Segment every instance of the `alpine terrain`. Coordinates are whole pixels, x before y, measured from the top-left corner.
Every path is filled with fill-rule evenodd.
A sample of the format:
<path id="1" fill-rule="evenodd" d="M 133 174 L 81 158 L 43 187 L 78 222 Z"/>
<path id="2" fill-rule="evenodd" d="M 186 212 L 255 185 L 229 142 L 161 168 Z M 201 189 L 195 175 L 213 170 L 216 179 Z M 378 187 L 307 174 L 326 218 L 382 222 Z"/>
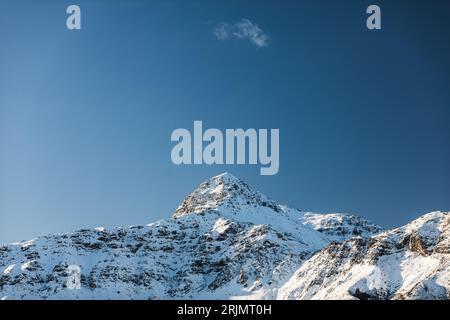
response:
<path id="1" fill-rule="evenodd" d="M 80 230 L 70 233 L 43 236 L 32 240 L 0 246 L 0 299 L 290 299 L 450 299 L 450 212 L 434 212 L 426 214 L 402 227 L 391 230 L 385 230 L 360 217 L 346 214 L 321 214 L 305 212 L 279 204 L 252 189 L 244 182 L 226 173 L 205 181 L 183 201 L 171 218 L 153 223 L 109 230 L 102 228 Z"/>

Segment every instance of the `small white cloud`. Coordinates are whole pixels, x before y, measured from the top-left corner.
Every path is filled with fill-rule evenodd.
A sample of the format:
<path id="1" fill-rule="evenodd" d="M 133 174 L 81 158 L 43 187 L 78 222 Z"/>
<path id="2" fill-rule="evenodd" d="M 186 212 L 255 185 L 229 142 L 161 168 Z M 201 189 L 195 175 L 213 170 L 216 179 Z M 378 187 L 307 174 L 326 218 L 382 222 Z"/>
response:
<path id="1" fill-rule="evenodd" d="M 217 26 L 214 30 L 214 34 L 218 40 L 226 40 L 231 38 L 244 39 L 248 39 L 251 43 L 257 47 L 266 47 L 268 44 L 269 38 L 257 24 L 253 23 L 247 19 L 241 19 L 239 22 L 231 24 L 229 23 L 222 23 Z"/>
<path id="2" fill-rule="evenodd" d="M 225 23 L 222 23 L 215 28 L 214 33 L 214 34 L 218 40 L 226 40 L 228 37 L 229 39 L 229 30 L 228 32 L 229 25 Z"/>

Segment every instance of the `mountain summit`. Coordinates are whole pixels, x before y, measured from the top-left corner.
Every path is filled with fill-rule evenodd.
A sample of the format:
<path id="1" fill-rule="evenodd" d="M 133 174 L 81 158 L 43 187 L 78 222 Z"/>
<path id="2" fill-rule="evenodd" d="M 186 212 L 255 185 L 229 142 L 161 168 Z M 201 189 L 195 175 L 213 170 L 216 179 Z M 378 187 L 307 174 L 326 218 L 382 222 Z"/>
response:
<path id="1" fill-rule="evenodd" d="M 405 226 L 387 231 L 360 217 L 347 214 L 322 214 L 300 211 L 277 203 L 251 188 L 244 182 L 230 174 L 224 173 L 205 181 L 183 201 L 171 218 L 153 223 L 109 230 L 102 228 L 77 230 L 71 233 L 44 236 L 28 241 L 0 246 L 0 299 L 265 299 L 449 299 L 450 280 L 450 216 L 448 212 L 435 212 L 425 215 Z"/>
<path id="2" fill-rule="evenodd" d="M 200 184 L 198 188 L 186 198 L 178 208 L 173 216 L 175 218 L 193 213 L 202 214 L 209 211 L 214 211 L 221 210 L 230 213 L 236 213 L 240 211 L 244 208 L 268 207 L 275 211 L 279 211 L 278 205 L 273 201 L 269 200 L 267 197 L 260 193 L 251 189 L 248 184 L 229 173 L 223 173 L 207 180 Z"/>

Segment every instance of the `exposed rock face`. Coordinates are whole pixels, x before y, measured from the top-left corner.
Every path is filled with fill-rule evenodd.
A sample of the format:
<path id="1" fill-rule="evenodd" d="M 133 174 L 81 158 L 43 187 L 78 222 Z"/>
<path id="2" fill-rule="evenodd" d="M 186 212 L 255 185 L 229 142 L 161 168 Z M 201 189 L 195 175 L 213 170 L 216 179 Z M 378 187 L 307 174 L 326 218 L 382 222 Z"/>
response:
<path id="1" fill-rule="evenodd" d="M 403 227 L 384 232 L 368 238 L 357 237 L 340 243 L 332 243 L 311 257 L 278 292 L 278 298 L 283 299 L 291 298 L 300 299 L 450 299 L 450 252 L 448 248 L 448 237 L 450 216 L 448 212 L 434 212 L 425 215 Z"/>
<path id="2" fill-rule="evenodd" d="M 201 184 L 198 188 L 185 199 L 172 217 L 177 218 L 192 213 L 197 213 L 202 214 L 206 212 L 219 209 L 226 210 L 231 213 L 238 213 L 243 211 L 243 209 L 254 208 L 258 209 L 262 207 L 269 208 L 276 212 L 280 212 L 282 210 L 279 205 L 262 194 L 256 191 L 251 190 L 249 186 L 243 181 L 230 174 L 226 173 L 207 180 Z"/>
<path id="3" fill-rule="evenodd" d="M 345 214 L 326 214 L 308 213 L 304 215 L 304 219 L 314 227 L 318 231 L 327 235 L 331 240 L 339 241 L 343 238 L 349 238 L 358 236 L 365 237 L 379 233 L 384 230 L 382 228 L 369 222 L 361 217 Z"/>
<path id="4" fill-rule="evenodd" d="M 0 246 L 0 299 L 151 299 L 210 298 L 214 299 L 247 298 L 313 299 L 317 298 L 368 299 L 388 299 L 447 298 L 449 287 L 449 214 L 440 212 L 428 214 L 401 228 L 386 231 L 359 217 L 342 214 L 318 214 L 302 212 L 276 203 L 260 193 L 254 191 L 244 182 L 228 173 L 209 179 L 184 200 L 171 219 L 146 225 L 106 230 L 102 228 L 81 230 L 66 234 L 44 236 L 30 241 Z"/>

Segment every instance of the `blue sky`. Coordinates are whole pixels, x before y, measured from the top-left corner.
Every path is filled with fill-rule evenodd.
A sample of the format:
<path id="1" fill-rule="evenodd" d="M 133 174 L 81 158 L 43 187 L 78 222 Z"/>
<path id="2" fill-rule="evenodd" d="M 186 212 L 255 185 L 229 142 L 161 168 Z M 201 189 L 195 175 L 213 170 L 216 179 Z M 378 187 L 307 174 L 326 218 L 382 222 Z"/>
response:
<path id="1" fill-rule="evenodd" d="M 21 1 L 0 2 L 0 242 L 12 242 L 48 233 L 65 232 L 84 227 L 132 225 L 169 217 L 183 198 L 203 180 L 224 171 L 231 172 L 276 200 L 302 209 L 320 212 L 353 212 L 386 227 L 398 226 L 430 210 L 450 210 L 450 126 L 450 80 L 449 5 L 447 1 L 375 1 L 382 9 L 382 31 L 370 32 L 365 26 L 367 1 L 137 1 Z M 259 166 L 174 166 L 170 158 L 170 133 L 177 128 L 192 128 L 194 120 L 202 120 L 206 128 L 280 128 L 280 172 L 274 176 L 259 176 Z M 257 25 L 268 39 L 265 46 L 258 46 L 247 39 L 217 39 L 213 30 L 222 23 L 231 25 L 245 18 Z M 82 11 L 82 31 L 68 31 L 65 26 L 67 5 L 79 4 Z"/>

